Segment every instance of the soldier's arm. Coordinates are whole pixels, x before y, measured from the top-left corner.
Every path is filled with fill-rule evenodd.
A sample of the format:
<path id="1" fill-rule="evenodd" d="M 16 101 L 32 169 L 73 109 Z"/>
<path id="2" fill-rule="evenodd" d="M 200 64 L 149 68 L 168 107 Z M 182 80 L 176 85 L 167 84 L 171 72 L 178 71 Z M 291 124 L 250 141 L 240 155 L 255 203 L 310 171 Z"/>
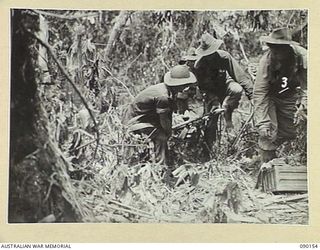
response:
<path id="1" fill-rule="evenodd" d="M 253 89 L 253 82 L 250 76 L 243 70 L 239 64 L 230 54 L 226 52 L 224 56 L 225 60 L 225 65 L 226 69 L 231 77 L 242 86 L 245 92 L 247 97 L 251 100 L 252 99 Z"/>
<path id="2" fill-rule="evenodd" d="M 301 86 L 301 103 L 306 109 L 307 105 L 307 69 L 303 69 L 302 75 Z"/>
<path id="3" fill-rule="evenodd" d="M 160 120 L 160 125 L 168 137 L 170 137 L 172 133 L 172 118 L 171 120 L 172 108 L 170 107 L 170 103 L 168 98 L 164 96 L 160 97 L 159 96 L 156 100 L 156 112 L 159 116 Z"/>
<path id="4" fill-rule="evenodd" d="M 303 49 L 302 52 L 303 52 L 302 57 L 301 74 L 300 73 L 301 80 L 300 78 L 301 96 L 301 103 L 306 109 L 307 105 L 307 50 Z"/>

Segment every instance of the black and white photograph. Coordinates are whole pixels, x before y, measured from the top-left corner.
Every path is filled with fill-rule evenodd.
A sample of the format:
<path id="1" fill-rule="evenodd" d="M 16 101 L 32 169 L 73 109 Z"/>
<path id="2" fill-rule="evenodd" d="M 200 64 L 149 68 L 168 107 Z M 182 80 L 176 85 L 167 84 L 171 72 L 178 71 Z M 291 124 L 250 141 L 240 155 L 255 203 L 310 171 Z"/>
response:
<path id="1" fill-rule="evenodd" d="M 307 142 L 308 9 L 278 9 L 174 10 L 34 9 L 10 8 L 10 47 L 9 178 L 7 220 L 8 224 L 25 223 L 142 223 L 249 224 L 309 225 L 309 196 Z"/>

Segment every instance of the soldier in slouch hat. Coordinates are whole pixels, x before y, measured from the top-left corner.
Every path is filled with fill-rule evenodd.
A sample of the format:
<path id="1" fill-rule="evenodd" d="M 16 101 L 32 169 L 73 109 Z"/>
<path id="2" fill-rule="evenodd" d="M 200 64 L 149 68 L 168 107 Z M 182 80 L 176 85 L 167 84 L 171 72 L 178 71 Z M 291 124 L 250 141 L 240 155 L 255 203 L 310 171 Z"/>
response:
<path id="1" fill-rule="evenodd" d="M 294 139 L 296 135 L 296 130 L 294 124 L 294 119 L 296 111 L 296 105 L 300 95 L 300 110 L 305 110 L 307 106 L 307 50 L 302 47 L 297 43 L 292 41 L 291 34 L 288 28 L 277 28 L 270 35 L 261 37 L 261 41 L 266 43 L 269 49 L 263 56 L 260 61 L 253 93 L 253 99 L 254 103 L 256 124 L 259 134 L 259 143 L 260 152 L 263 162 L 267 162 L 276 157 L 275 149 L 284 141 Z M 297 93 L 300 86 L 301 94 Z"/>

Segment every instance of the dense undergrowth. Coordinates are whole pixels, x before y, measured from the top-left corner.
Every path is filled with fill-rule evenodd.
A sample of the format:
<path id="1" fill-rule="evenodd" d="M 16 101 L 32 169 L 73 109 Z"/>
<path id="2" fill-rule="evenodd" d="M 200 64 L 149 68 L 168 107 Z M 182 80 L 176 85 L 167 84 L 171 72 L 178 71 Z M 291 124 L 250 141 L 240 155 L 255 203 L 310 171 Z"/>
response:
<path id="1" fill-rule="evenodd" d="M 59 183 L 63 191 L 63 197 L 70 203 L 77 214 L 79 222 L 128 222 L 133 223 L 146 222 L 225 223 L 277 223 L 304 224 L 308 223 L 308 209 L 307 196 L 294 194 L 272 195 L 255 188 L 260 162 L 256 145 L 257 134 L 252 117 L 252 105 L 244 96 L 233 116 L 236 131 L 229 135 L 224 129 L 224 120 L 220 117 L 218 138 L 213 148 L 211 158 L 204 161 L 201 157 L 202 140 L 203 132 L 201 127 L 195 128 L 189 137 L 182 140 L 177 132 L 169 141 L 172 163 L 169 168 L 155 164 L 152 152 L 152 143 L 146 138 L 128 134 L 121 121 L 126 107 L 137 93 L 146 87 L 161 81 L 164 73 L 179 60 L 181 52 L 191 46 L 197 46 L 197 38 L 205 30 L 215 34 L 225 41 L 224 49 L 228 50 L 254 78 L 257 63 L 262 50 L 258 43 L 253 42 L 270 27 L 274 27 L 275 23 L 264 23 L 265 27 L 257 24 L 252 16 L 265 14 L 252 11 L 247 13 L 239 11 L 219 12 L 140 12 L 124 13 L 130 16 L 125 27 L 114 42 L 114 49 L 107 59 L 104 54 L 108 32 L 116 21 L 111 22 L 119 13 L 93 11 L 90 16 L 81 19 L 61 20 L 56 16 L 46 16 L 50 28 L 49 39 L 53 51 L 74 80 L 93 116 L 91 117 L 84 103 L 67 81 L 65 75 L 59 70 L 51 56 L 48 60 L 48 66 L 51 77 L 50 84 L 39 85 L 37 92 L 46 115 L 50 140 L 55 146 L 56 152 L 64 162 L 55 172 L 50 183 Z M 277 153 L 292 165 L 306 164 L 306 120 L 300 120 L 297 126 L 299 137 L 294 141 L 283 145 Z M 284 24 L 287 19 L 280 13 L 273 11 L 268 14 Z M 78 11 L 54 11 L 59 15 L 75 15 Z M 178 114 L 174 114 L 177 123 L 181 119 Z M 201 110 L 192 115 L 202 116 Z M 298 13 L 285 13 L 287 17 Z M 302 40 L 306 31 L 301 31 Z M 299 21 L 292 19 L 293 25 Z"/>
<path id="2" fill-rule="evenodd" d="M 287 197 L 287 194 L 275 196 L 271 194 L 266 194 L 255 188 L 258 170 L 261 163 L 258 158 L 256 145 L 257 133 L 250 118 L 251 110 L 249 101 L 244 96 L 239 107 L 234 113 L 233 118 L 235 125 L 236 135 L 228 135 L 224 130 L 223 118 L 220 122 L 220 135 L 213 149 L 212 159 L 205 162 L 197 158 L 201 144 L 201 137 L 194 141 L 190 139 L 181 140 L 174 136 L 169 142 L 173 164 L 168 175 L 165 167 L 154 163 L 152 151 L 152 143 L 145 137 L 129 135 L 121 122 L 122 115 L 126 105 L 121 105 L 114 107 L 110 106 L 107 112 L 94 112 L 99 126 L 100 140 L 98 145 L 94 135 L 93 124 L 86 110 L 82 109 L 69 117 L 73 113 L 63 109 L 54 108 L 55 112 L 49 108 L 55 101 L 50 100 L 44 101 L 45 106 L 50 109 L 52 137 L 56 138 L 56 143 L 60 145 L 61 152 L 69 162 L 67 172 L 70 177 L 67 183 L 62 182 L 69 201 L 77 210 L 81 222 L 175 222 L 210 223 L 307 223 L 307 206 L 306 197 L 302 197 L 302 201 L 282 206 L 277 205 L 279 199 Z M 289 144 L 301 146 L 283 146 L 278 153 L 291 164 L 297 165 L 301 164 L 301 154 L 305 154 L 302 142 L 306 139 L 301 133 L 296 141 Z M 96 103 L 100 102 L 87 89 L 89 99 Z M 56 100 L 56 106 L 66 105 Z M 175 119 L 179 119 L 179 114 L 174 114 Z M 306 211 L 302 217 L 300 211 Z"/>

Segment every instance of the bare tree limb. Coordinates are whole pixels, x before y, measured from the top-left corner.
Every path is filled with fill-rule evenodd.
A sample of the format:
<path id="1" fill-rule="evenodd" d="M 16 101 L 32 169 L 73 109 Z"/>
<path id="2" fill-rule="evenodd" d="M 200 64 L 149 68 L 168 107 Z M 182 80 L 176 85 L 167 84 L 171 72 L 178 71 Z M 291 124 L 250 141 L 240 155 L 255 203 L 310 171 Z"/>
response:
<path id="1" fill-rule="evenodd" d="M 100 133 L 99 135 L 98 125 L 94 117 L 92 112 L 87 103 L 85 99 L 78 88 L 77 87 L 75 83 L 70 76 L 67 71 L 57 57 L 53 51 L 52 47 L 46 42 L 41 39 L 36 35 L 28 29 L 25 27 L 23 28 L 43 46 L 47 49 L 48 52 L 56 63 L 63 74 L 72 86 L 76 92 L 79 96 L 85 107 L 88 111 L 90 116 L 93 121 L 97 139 L 96 137 L 97 144 L 95 149 L 94 158 L 95 158 L 100 139 Z"/>
<path id="2" fill-rule="evenodd" d="M 287 23 L 287 27 L 289 27 L 290 24 L 292 19 L 294 16 L 296 12 L 297 11 L 293 11 Z"/>
<path id="3" fill-rule="evenodd" d="M 104 57 L 106 61 L 108 61 L 108 57 L 110 56 L 112 49 L 117 38 L 120 34 L 122 29 L 126 23 L 131 14 L 131 12 L 130 11 L 122 10 L 116 18 L 117 19 L 113 27 L 108 40 L 106 49 L 105 49 L 104 53 Z"/>

